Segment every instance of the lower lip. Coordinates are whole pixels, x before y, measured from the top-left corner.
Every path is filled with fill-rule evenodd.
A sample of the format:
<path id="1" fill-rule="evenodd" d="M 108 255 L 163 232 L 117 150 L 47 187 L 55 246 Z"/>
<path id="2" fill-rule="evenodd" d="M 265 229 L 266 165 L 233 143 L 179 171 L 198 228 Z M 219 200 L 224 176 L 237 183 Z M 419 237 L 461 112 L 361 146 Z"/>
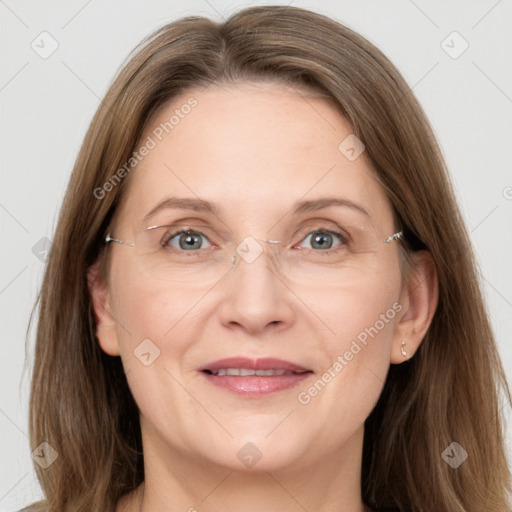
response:
<path id="1" fill-rule="evenodd" d="M 210 383 L 239 395 L 246 396 L 261 396 L 293 388 L 313 374 L 312 372 L 306 372 L 298 374 L 275 376 L 217 376 L 202 372 Z"/>

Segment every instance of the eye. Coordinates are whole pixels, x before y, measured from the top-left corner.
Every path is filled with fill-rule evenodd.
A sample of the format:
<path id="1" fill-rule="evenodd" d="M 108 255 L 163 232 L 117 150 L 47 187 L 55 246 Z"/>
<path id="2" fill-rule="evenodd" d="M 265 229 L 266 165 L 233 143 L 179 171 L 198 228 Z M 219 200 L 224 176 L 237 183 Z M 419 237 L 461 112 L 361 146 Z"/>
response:
<path id="1" fill-rule="evenodd" d="M 344 236 L 341 234 L 326 230 L 315 230 L 306 236 L 306 237 L 300 246 L 305 243 L 307 243 L 311 246 L 305 248 L 325 250 L 330 249 L 334 246 L 342 245 L 345 240 Z M 336 239 L 338 239 L 338 243 L 336 243 Z"/>
<path id="2" fill-rule="evenodd" d="M 206 244 L 210 243 L 209 239 L 203 234 L 196 231 L 190 230 L 182 231 L 184 230 L 167 235 L 162 242 L 162 246 L 169 246 L 176 249 L 181 249 L 186 251 L 204 249 Z"/>

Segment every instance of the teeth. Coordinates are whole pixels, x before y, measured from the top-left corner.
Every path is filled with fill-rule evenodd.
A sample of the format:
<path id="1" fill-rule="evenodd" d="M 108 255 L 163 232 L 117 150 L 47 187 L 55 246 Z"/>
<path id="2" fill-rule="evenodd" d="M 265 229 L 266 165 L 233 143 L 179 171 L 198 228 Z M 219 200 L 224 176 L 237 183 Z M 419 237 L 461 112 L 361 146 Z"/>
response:
<path id="1" fill-rule="evenodd" d="M 242 368 L 226 368 L 228 369 L 211 370 L 211 374 L 218 376 L 272 376 L 293 375 L 295 372 L 284 370 L 279 369 L 257 370 Z"/>

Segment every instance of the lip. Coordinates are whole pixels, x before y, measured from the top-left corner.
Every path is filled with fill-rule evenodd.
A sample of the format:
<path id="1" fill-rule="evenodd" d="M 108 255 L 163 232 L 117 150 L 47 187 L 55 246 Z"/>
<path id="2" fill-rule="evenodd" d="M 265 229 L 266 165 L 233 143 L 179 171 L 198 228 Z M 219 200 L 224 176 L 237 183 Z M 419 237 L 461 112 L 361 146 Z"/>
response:
<path id="1" fill-rule="evenodd" d="M 293 388 L 305 379 L 312 375 L 313 371 L 297 364 L 285 360 L 274 358 L 261 358 L 233 357 L 215 361 L 207 364 L 198 369 L 208 382 L 240 396 L 246 396 L 259 397 Z M 257 370 L 282 370 L 295 373 L 292 374 L 271 376 L 252 376 L 214 375 L 208 372 L 229 368 L 233 368 Z"/>
<path id="2" fill-rule="evenodd" d="M 211 370 L 218 370 L 224 368 L 240 368 L 256 370 L 268 370 L 272 369 L 299 372 L 310 371 L 310 370 L 299 365 L 281 359 L 273 358 L 262 358 L 254 359 L 246 357 L 233 357 L 219 360 L 209 363 L 200 368 L 200 371 Z"/>

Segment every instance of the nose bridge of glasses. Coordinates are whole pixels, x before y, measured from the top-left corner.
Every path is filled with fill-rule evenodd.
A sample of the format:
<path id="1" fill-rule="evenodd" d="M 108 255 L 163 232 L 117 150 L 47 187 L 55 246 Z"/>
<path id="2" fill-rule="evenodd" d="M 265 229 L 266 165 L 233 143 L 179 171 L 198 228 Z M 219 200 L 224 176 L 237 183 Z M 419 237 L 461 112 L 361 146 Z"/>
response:
<path id="1" fill-rule="evenodd" d="M 262 239 L 251 236 L 247 236 L 236 246 L 235 253 L 232 257 L 232 264 L 234 265 L 241 260 L 248 264 L 252 264 L 265 252 L 270 252 L 270 255 L 274 257 L 280 254 L 280 249 L 283 242 L 279 240 Z"/>

